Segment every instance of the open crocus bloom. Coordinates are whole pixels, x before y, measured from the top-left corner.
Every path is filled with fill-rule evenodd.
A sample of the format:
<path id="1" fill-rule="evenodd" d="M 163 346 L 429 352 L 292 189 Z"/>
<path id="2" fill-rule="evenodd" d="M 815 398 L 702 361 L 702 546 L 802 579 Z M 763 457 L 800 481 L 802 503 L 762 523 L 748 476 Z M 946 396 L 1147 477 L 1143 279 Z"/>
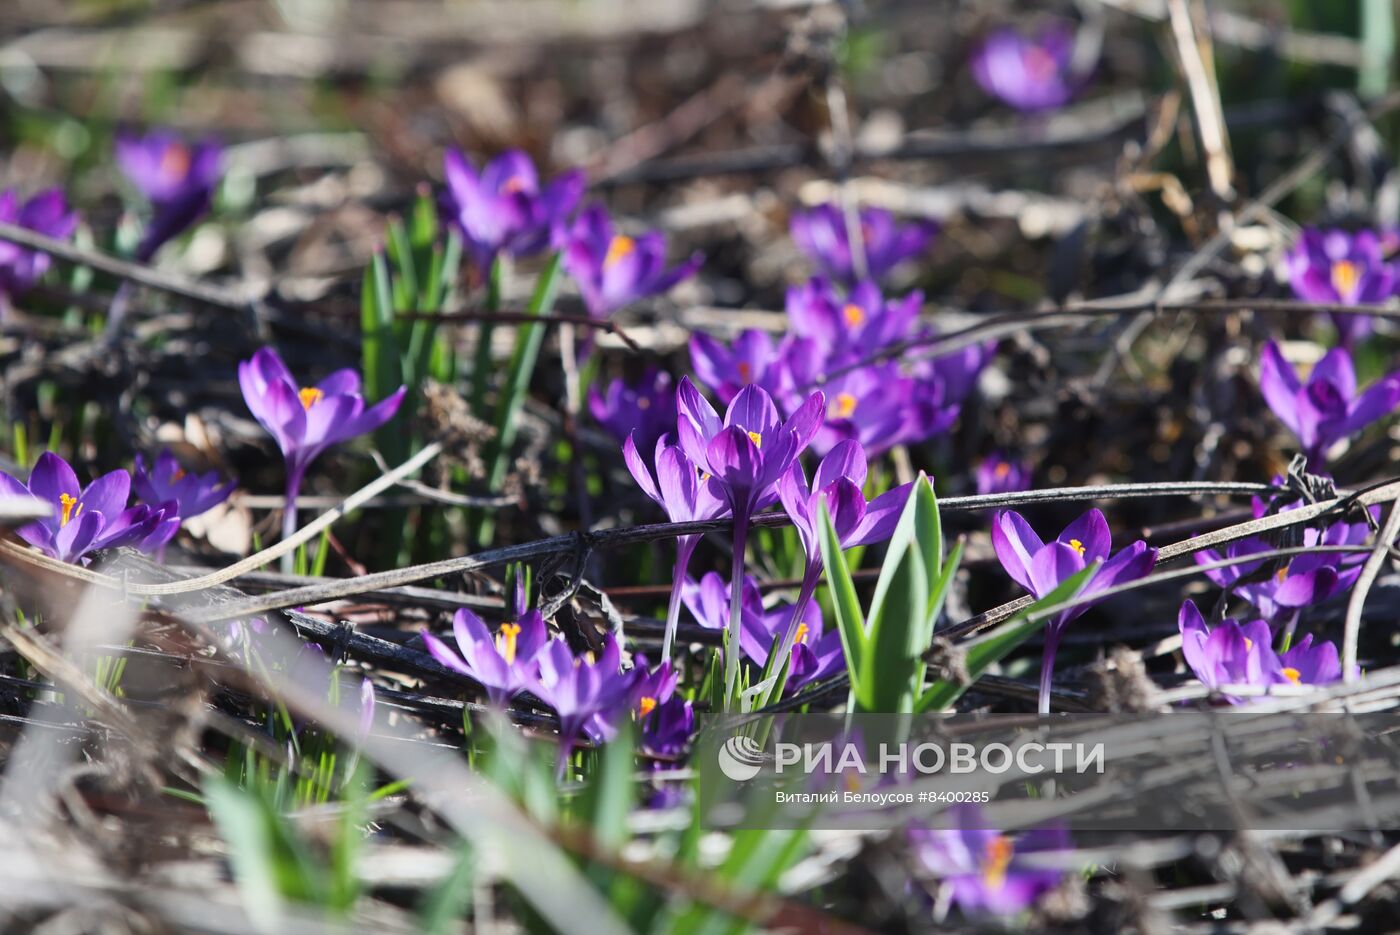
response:
<path id="1" fill-rule="evenodd" d="M 39 456 L 26 484 L 0 472 L 0 494 L 37 499 L 49 505 L 52 515 L 19 527 L 16 531 L 20 537 L 46 554 L 61 561 L 79 564 L 93 551 L 122 546 L 150 549 L 167 540 L 179 523 L 178 517 L 146 505 L 127 507 L 131 483 L 130 475 L 124 470 L 111 471 L 82 488 L 75 473 L 67 462 L 50 451 Z"/>
<path id="2" fill-rule="evenodd" d="M 492 704 L 502 707 L 516 694 L 533 686 L 537 665 L 536 658 L 547 639 L 547 626 L 538 611 L 525 611 L 516 622 L 503 624 L 493 635 L 477 615 L 467 608 L 459 608 L 453 616 L 453 630 L 458 652 L 454 651 L 438 638 L 426 632 L 422 636 L 430 653 L 438 662 L 480 683 Z"/>
<path id="3" fill-rule="evenodd" d="M 137 259 L 149 260 L 162 245 L 180 234 L 208 210 L 215 189 L 221 177 L 222 145 L 211 140 L 191 145 L 169 131 L 155 130 L 143 137 L 122 134 L 117 139 L 115 147 L 117 163 L 132 182 L 151 201 L 154 215 L 137 249 Z"/>
<path id="4" fill-rule="evenodd" d="M 858 360 L 892 343 L 909 337 L 923 302 L 923 293 L 915 291 L 902 298 L 886 300 L 874 282 L 867 280 L 858 283 L 844 296 L 825 279 L 816 276 L 803 285 L 788 288 L 785 309 L 795 335 L 813 339 L 824 358 L 839 355 Z"/>
<path id="5" fill-rule="evenodd" d="M 1311 463 L 1320 467 L 1324 462 L 1328 451 L 1339 441 L 1362 430 L 1373 422 L 1390 415 L 1400 403 L 1400 372 L 1388 374 L 1359 394 L 1350 353 L 1343 348 L 1334 348 L 1315 364 L 1305 381 L 1301 380 L 1275 343 L 1270 340 L 1261 353 L 1260 390 L 1272 411 L 1294 434 Z"/>
<path id="6" fill-rule="evenodd" d="M 577 283 L 590 314 L 596 318 L 604 318 L 630 303 L 665 292 L 682 280 L 694 274 L 703 262 L 703 255 L 697 252 L 684 262 L 669 269 L 666 264 L 667 244 L 665 235 L 655 230 L 632 238 L 617 231 L 605 208 L 597 203 L 583 209 L 571 226 L 564 252 L 564 266 Z"/>
<path id="7" fill-rule="evenodd" d="M 790 232 L 796 244 L 825 276 L 845 284 L 852 284 L 858 279 L 845 213 L 839 205 L 828 203 L 803 211 L 794 212 L 790 225 Z M 888 210 L 864 206 L 858 213 L 858 226 L 866 263 L 866 277 L 878 281 L 900 262 L 923 253 L 939 228 L 936 223 L 927 220 L 901 225 Z"/>
<path id="8" fill-rule="evenodd" d="M 995 514 L 992 526 L 992 540 L 997 557 L 1009 575 L 1036 598 L 1041 598 L 1095 561 L 1104 562 L 1083 587 L 1080 598 L 1146 576 L 1155 562 L 1157 551 L 1139 540 L 1110 557 L 1111 537 L 1105 518 L 1099 510 L 1093 508 L 1067 526 L 1054 541 L 1044 543 L 1020 514 L 1010 511 Z M 1047 714 L 1054 657 L 1065 626 L 1092 606 L 1087 603 L 1077 605 L 1058 614 L 1047 623 L 1040 689 L 1040 711 Z"/>
<path id="9" fill-rule="evenodd" d="M 1021 111 L 1036 112 L 1059 108 L 1068 102 L 1076 92 L 1078 83 L 1071 71 L 1075 36 L 1067 26 L 1057 24 L 1047 27 L 1034 37 L 1025 36 L 1011 28 L 1000 28 L 991 33 L 974 52 L 971 61 L 972 74 L 984 91 Z"/>
<path id="10" fill-rule="evenodd" d="M 554 710 L 560 722 L 560 769 L 564 766 L 575 742 L 583 735 L 596 742 L 611 739 L 616 734 L 619 717 L 626 712 L 626 703 L 633 684 L 634 670 L 620 671 L 620 647 L 612 634 L 607 634 L 601 655 L 594 660 L 591 653 L 584 657 L 575 657 L 562 639 L 551 640 L 538 654 L 538 673 L 528 689 Z"/>
<path id="11" fill-rule="evenodd" d="M 1341 679 L 1342 671 L 1335 645 L 1329 642 L 1314 643 L 1308 634 L 1284 654 L 1279 655 L 1272 648 L 1272 630 L 1262 619 L 1243 623 L 1228 618 L 1209 628 L 1194 602 L 1188 600 L 1180 608 L 1179 619 L 1183 654 L 1189 666 L 1202 683 L 1212 688 L 1224 685 L 1327 684 Z M 1229 696 L 1230 703 L 1239 704 L 1242 699 Z"/>
<path id="12" fill-rule="evenodd" d="M 565 172 L 547 186 L 542 187 L 534 164 L 526 154 L 517 150 L 506 151 L 486 164 L 478 175 L 460 151 L 449 147 L 444 156 L 444 170 L 448 188 L 448 200 L 454 221 L 475 261 L 483 269 L 489 268 L 499 252 L 521 257 L 535 254 L 563 235 L 564 225 L 581 198 L 585 181 L 582 171 Z"/>
<path id="13" fill-rule="evenodd" d="M 913 855 L 926 871 L 944 880 L 951 890 L 952 900 L 965 913 L 1014 914 L 1031 906 L 1040 895 L 1058 885 L 1065 873 L 1060 870 L 1036 865 L 1032 855 L 1067 850 L 1072 846 L 1068 832 L 1062 828 L 1039 829 L 1012 836 L 989 828 L 976 805 L 956 805 L 949 811 L 958 824 L 955 829 L 912 828 L 907 832 Z"/>
<path id="14" fill-rule="evenodd" d="M 245 401 L 255 418 L 276 440 L 286 459 L 289 475 L 297 477 L 297 485 L 308 466 L 329 447 L 379 428 L 397 412 L 406 392 L 405 386 L 368 409 L 360 392 L 361 382 L 358 373 L 348 368 L 337 371 L 313 387 L 300 386 L 273 348 L 263 347 L 251 359 L 239 364 L 239 381 Z"/>
<path id="15" fill-rule="evenodd" d="M 182 520 L 200 515 L 227 499 L 235 487 L 235 481 L 223 482 L 217 471 L 210 471 L 202 474 L 186 472 L 168 448 L 162 450 L 149 470 L 140 454 L 136 455 L 133 482 L 138 497 L 149 504 L 175 502 L 178 514 Z"/>
<path id="16" fill-rule="evenodd" d="M 1400 280 L 1395 267 L 1385 256 L 1382 237 L 1373 231 L 1365 230 L 1355 233 L 1334 229 L 1305 228 L 1298 241 L 1285 257 L 1284 266 L 1294 293 L 1300 299 L 1321 304 L 1363 305 L 1383 303 L 1394 294 Z M 1345 345 L 1350 346 L 1370 332 L 1373 323 L 1370 316 L 1332 313 L 1331 317 Z"/>

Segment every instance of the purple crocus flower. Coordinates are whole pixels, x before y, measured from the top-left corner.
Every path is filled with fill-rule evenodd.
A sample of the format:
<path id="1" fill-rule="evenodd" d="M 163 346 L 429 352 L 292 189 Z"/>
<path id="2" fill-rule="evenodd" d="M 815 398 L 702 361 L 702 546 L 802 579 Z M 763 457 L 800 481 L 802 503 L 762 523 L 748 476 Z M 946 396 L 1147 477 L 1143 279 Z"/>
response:
<path id="1" fill-rule="evenodd" d="M 679 672 L 666 660 L 653 669 L 649 667 L 646 657 L 638 655 L 633 671 L 633 681 L 629 694 L 629 707 L 637 713 L 639 718 L 644 718 L 659 706 L 664 704 L 672 698 L 679 680 Z"/>
<path id="2" fill-rule="evenodd" d="M 1350 353 L 1345 348 L 1334 348 L 1315 364 L 1305 383 L 1284 359 L 1277 343 L 1270 341 L 1263 349 L 1261 357 L 1260 390 L 1275 415 L 1293 432 L 1309 461 L 1318 466 L 1325 462 L 1327 453 L 1337 442 L 1363 429 L 1371 423 L 1391 414 L 1400 403 L 1400 372 L 1388 374 L 1359 394 Z"/>
<path id="3" fill-rule="evenodd" d="M 1023 461 L 1014 461 L 1003 453 L 997 451 L 981 462 L 976 473 L 976 487 L 979 495 L 1025 491 L 1030 488 L 1031 468 L 1030 463 Z"/>
<path id="4" fill-rule="evenodd" d="M 526 256 L 538 253 L 563 234 L 565 223 L 581 198 L 585 181 L 582 171 L 575 170 L 563 173 L 547 186 L 542 187 L 534 164 L 526 154 L 517 150 L 506 151 L 489 162 L 478 175 L 460 151 L 449 147 L 444 156 L 444 170 L 448 188 L 448 200 L 455 224 L 461 231 L 467 248 L 481 269 L 488 269 L 497 255 L 503 252 L 516 256 Z"/>
<path id="5" fill-rule="evenodd" d="M 118 136 L 115 145 L 116 162 L 132 182 L 151 202 L 155 214 L 136 251 L 137 259 L 144 262 L 150 259 L 160 247 L 187 229 L 209 209 L 213 193 L 221 178 L 222 145 L 214 141 L 205 141 L 191 145 L 169 131 L 155 130 L 142 137 L 124 134 Z"/>
<path id="6" fill-rule="evenodd" d="M 602 654 L 594 661 L 590 658 L 575 658 L 564 641 L 557 639 L 549 642 L 538 655 L 538 675 L 530 686 L 531 691 L 554 710 L 560 721 L 559 769 L 562 774 L 574 744 L 581 735 L 597 742 L 609 739 L 616 735 L 618 715 L 625 710 L 626 701 L 632 685 L 632 672 L 620 672 L 620 648 L 612 634 L 607 634 Z"/>
<path id="7" fill-rule="evenodd" d="M 397 412 L 406 392 L 404 386 L 368 409 L 360 392 L 361 384 L 359 374 L 347 368 L 335 372 L 314 387 L 302 387 L 293 377 L 274 349 L 265 346 L 239 365 L 239 382 L 245 402 L 256 419 L 276 440 L 286 460 L 287 476 L 283 536 L 290 536 L 296 529 L 296 501 L 306 469 L 319 455 L 331 446 L 379 428 Z"/>
<path id="8" fill-rule="evenodd" d="M 847 369 L 828 379 L 824 374 L 832 361 L 823 355 L 813 339 L 803 338 L 789 343 L 786 364 L 793 387 L 819 386 L 827 401 L 825 420 L 813 439 L 812 448 L 822 455 L 844 440 L 858 441 L 873 455 L 909 440 L 911 427 L 921 438 L 926 430 L 930 435 L 943 430 L 956 418 L 956 408 L 948 419 L 939 419 L 937 425 L 922 418 L 928 414 L 911 408 L 915 382 L 902 375 L 897 364 L 889 363 Z M 784 399 L 790 404 L 799 397 L 789 392 Z"/>
<path id="9" fill-rule="evenodd" d="M 40 192 L 21 204 L 18 194 L 12 189 L 0 193 L 0 221 L 19 226 L 56 239 L 66 239 L 72 235 L 78 224 L 78 215 L 69 209 L 63 191 L 57 187 Z M 11 300 L 27 291 L 51 267 L 51 256 L 8 242 L 0 242 L 0 314 L 7 310 Z"/>
<path id="10" fill-rule="evenodd" d="M 820 463 L 810 488 L 800 463 L 794 463 L 779 482 L 779 497 L 799 536 L 805 551 L 805 568 L 798 598 L 792 613 L 793 631 L 808 606 L 818 584 L 824 567 L 820 547 L 820 506 L 824 498 L 835 530 L 843 550 L 885 540 L 892 534 L 907 501 L 912 484 L 903 485 L 886 492 L 868 503 L 863 491 L 868 471 L 866 453 L 858 442 L 847 440 L 836 444 Z M 795 638 L 792 633 L 784 633 L 784 646 L 792 645 Z"/>
<path id="11" fill-rule="evenodd" d="M 825 279 L 816 276 L 803 285 L 788 288 L 785 309 L 795 334 L 813 339 L 824 356 L 835 355 L 860 359 L 893 343 L 909 337 L 923 302 L 923 293 L 915 291 L 901 299 L 886 300 L 874 282 L 866 280 L 856 284 L 847 296 L 843 296 Z"/>
<path id="12" fill-rule="evenodd" d="M 678 389 L 678 433 L 681 449 L 694 464 L 717 481 L 734 517 L 734 554 L 729 635 L 731 649 L 726 658 L 726 697 L 732 697 L 738 670 L 738 653 L 731 650 L 738 643 L 742 576 L 748 524 L 754 512 L 778 500 L 777 483 L 806 448 L 822 422 L 825 400 L 820 392 L 813 394 L 784 422 L 769 395 L 757 386 L 744 387 L 728 406 L 723 421 L 686 376 Z"/>
<path id="13" fill-rule="evenodd" d="M 1046 27 L 1033 37 L 1025 36 L 1011 28 L 1000 28 L 989 34 L 973 53 L 970 64 L 973 76 L 984 91 L 1018 110 L 1034 113 L 1059 108 L 1068 102 L 1077 92 L 1079 81 L 1072 71 L 1074 44 L 1074 33 L 1066 25 L 1057 24 Z"/>
<path id="14" fill-rule="evenodd" d="M 941 878 L 950 889 L 952 901 L 966 914 L 989 913 L 1008 916 L 1028 908 L 1045 892 L 1057 886 L 1065 875 L 1062 870 L 1036 865 L 1033 855 L 1069 850 L 1072 844 L 1067 831 L 1061 827 L 1031 830 L 1013 838 L 990 828 L 976 805 L 956 805 L 949 810 L 957 825 L 954 829 L 911 828 L 908 833 L 913 855 L 926 871 Z"/>
<path id="15" fill-rule="evenodd" d="M 1194 603 L 1188 600 L 1182 604 L 1179 614 L 1183 656 L 1201 683 L 1213 689 L 1225 685 L 1326 684 L 1342 679 L 1342 670 L 1335 645 L 1329 642 L 1314 644 L 1311 635 L 1306 635 L 1286 653 L 1278 655 L 1271 646 L 1273 635 L 1268 623 L 1260 619 L 1243 623 L 1228 618 L 1210 628 Z M 1229 703 L 1240 704 L 1244 699 L 1227 695 Z"/>
<path id="16" fill-rule="evenodd" d="M 1145 576 L 1155 564 L 1157 550 L 1138 540 L 1110 557 L 1111 537 L 1106 520 L 1099 510 L 1091 509 L 1067 526 L 1054 541 L 1044 543 L 1021 515 L 1011 510 L 994 515 L 991 534 L 995 552 L 1004 569 L 1019 584 L 1039 600 L 1094 561 L 1104 562 L 1084 586 L 1080 598 Z M 1049 713 L 1050 690 L 1055 655 L 1066 624 L 1088 610 L 1089 604 L 1079 604 L 1062 612 L 1047 622 L 1040 682 L 1039 713 Z"/>
<path id="17" fill-rule="evenodd" d="M 659 704 L 641 718 L 640 750 L 646 756 L 666 760 L 675 760 L 681 757 L 695 729 L 695 717 L 692 703 L 678 696 L 674 696 Z"/>
<path id="18" fill-rule="evenodd" d="M 676 417 L 676 391 L 670 374 L 654 366 L 649 366 L 634 380 L 614 379 L 602 394 L 590 386 L 588 404 L 593 418 L 621 444 L 635 433 L 637 449 L 648 457 L 652 456 L 657 443 L 663 435 L 674 428 Z"/>
<path id="19" fill-rule="evenodd" d="M 0 494 L 37 499 L 50 506 L 53 511 L 50 516 L 26 524 L 15 530 L 20 537 L 50 557 L 73 564 L 84 564 L 88 553 L 102 549 L 129 546 L 148 549 L 160 544 L 151 540 L 169 521 L 178 524 L 178 518 L 168 517 L 164 509 L 141 505 L 127 508 L 132 478 L 125 470 L 115 470 L 82 487 L 70 465 L 53 452 L 44 452 L 32 468 L 27 484 L 0 472 Z"/>
<path id="20" fill-rule="evenodd" d="M 678 447 L 658 444 L 654 460 L 655 470 L 642 459 L 633 436 L 629 436 L 623 447 L 624 461 L 643 492 L 664 509 L 672 523 L 715 519 L 731 511 L 717 482 L 711 477 L 702 477 L 699 469 Z M 678 536 L 676 544 L 677 554 L 662 653 L 663 661 L 669 661 L 679 616 L 682 589 L 690 559 L 701 537 L 697 535 Z"/>
<path id="21" fill-rule="evenodd" d="M 439 663 L 480 683 L 486 691 L 489 702 L 503 708 L 515 694 L 532 687 L 535 678 L 537 659 L 548 635 L 545 621 L 538 611 L 526 611 L 513 623 L 503 623 L 495 635 L 491 633 L 481 619 L 468 608 L 459 608 L 453 616 L 453 632 L 460 655 L 431 633 L 421 634 L 429 652 Z"/>
<path id="22" fill-rule="evenodd" d="M 804 685 L 828 676 L 844 665 L 844 653 L 838 630 L 825 631 L 820 606 L 810 600 L 802 611 L 796 629 L 791 628 L 798 607 L 780 604 L 769 610 L 764 607 L 757 580 L 745 574 L 741 587 L 741 621 L 739 641 L 740 653 L 758 666 L 765 666 L 777 640 L 786 633 L 790 652 L 789 671 L 785 691 L 792 692 Z M 700 626 L 714 630 L 725 630 L 729 628 L 731 587 L 718 572 L 711 571 L 698 582 L 687 579 L 682 593 L 686 606 Z"/>
<path id="23" fill-rule="evenodd" d="M 137 497 L 148 503 L 164 503 L 172 500 L 176 505 L 178 516 L 183 520 L 200 515 L 227 499 L 237 484 L 231 480 L 224 483 L 216 470 L 201 474 L 185 472 L 168 447 L 160 452 L 149 471 L 142 456 L 136 454 L 133 484 Z"/>
<path id="24" fill-rule="evenodd" d="M 1399 279 L 1395 266 L 1386 259 L 1381 238 L 1376 232 L 1365 230 L 1355 233 L 1334 229 L 1305 228 L 1298 241 L 1285 257 L 1284 266 L 1295 295 L 1305 301 L 1323 304 L 1362 305 L 1383 303 L 1394 293 Z M 1344 346 L 1352 346 L 1371 331 L 1373 320 L 1370 316 L 1330 313 L 1331 318 L 1340 335 Z"/>
<path id="25" fill-rule="evenodd" d="M 828 203 L 803 211 L 794 212 L 790 225 L 791 236 L 798 246 L 825 276 L 845 284 L 852 284 L 859 278 L 848 233 L 845 213 L 839 205 Z M 919 221 L 909 224 L 898 224 L 889 211 L 865 206 L 858 211 L 858 223 L 865 260 L 865 276 L 873 280 L 881 279 L 900 262 L 923 253 L 939 227 L 932 221 Z"/>
<path id="26" fill-rule="evenodd" d="M 702 331 L 692 334 L 689 346 L 693 371 L 702 384 L 711 388 L 723 403 L 727 404 L 746 386 L 758 386 L 773 395 L 779 391 L 785 349 L 776 345 L 768 333 L 754 328 L 740 333 L 729 347 Z"/>
<path id="27" fill-rule="evenodd" d="M 584 209 L 574 221 L 567 237 L 563 261 L 566 269 L 578 284 L 587 309 L 594 318 L 606 318 L 621 308 L 640 299 L 666 292 L 680 281 L 694 274 L 703 262 L 703 254 L 696 252 L 686 261 L 672 268 L 666 268 L 666 236 L 654 230 L 635 238 L 617 232 L 605 208 L 599 204 L 592 204 Z"/>
<path id="28" fill-rule="evenodd" d="M 1228 589 L 1250 603 L 1264 618 L 1277 623 L 1283 615 L 1320 602 L 1349 589 L 1359 575 L 1365 560 L 1365 553 L 1350 554 L 1330 551 L 1317 551 L 1295 555 L 1273 574 L 1261 580 L 1255 580 L 1264 561 L 1246 562 L 1205 570 L 1204 574 L 1219 587 Z M 1366 522 L 1353 523 L 1337 522 L 1323 529 L 1304 528 L 1301 546 L 1308 548 L 1367 544 L 1371 536 Z M 1227 544 L 1222 552 L 1208 548 L 1195 553 L 1195 561 L 1202 565 L 1272 551 L 1274 546 L 1260 537 L 1252 537 Z"/>

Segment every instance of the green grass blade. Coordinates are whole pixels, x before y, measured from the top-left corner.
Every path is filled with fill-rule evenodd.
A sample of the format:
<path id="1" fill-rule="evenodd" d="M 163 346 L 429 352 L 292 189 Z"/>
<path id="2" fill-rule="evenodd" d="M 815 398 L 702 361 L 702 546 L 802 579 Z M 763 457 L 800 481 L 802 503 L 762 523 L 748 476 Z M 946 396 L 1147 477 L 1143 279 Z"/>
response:
<path id="1" fill-rule="evenodd" d="M 838 625 L 853 691 L 857 688 L 867 648 L 863 614 L 852 578 L 826 505 L 825 498 L 821 498 L 819 524 L 819 540 L 834 611 Z"/>

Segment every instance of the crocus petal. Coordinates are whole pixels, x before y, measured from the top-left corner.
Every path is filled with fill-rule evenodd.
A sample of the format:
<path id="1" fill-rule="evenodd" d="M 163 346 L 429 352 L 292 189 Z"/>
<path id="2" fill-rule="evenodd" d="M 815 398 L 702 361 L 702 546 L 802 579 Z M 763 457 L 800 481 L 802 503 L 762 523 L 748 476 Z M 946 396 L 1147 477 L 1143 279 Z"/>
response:
<path id="1" fill-rule="evenodd" d="M 1029 591 L 1033 590 L 1030 570 L 1035 556 L 1043 547 L 1043 542 L 1021 515 L 1013 511 L 1007 511 L 994 516 L 991 533 L 994 550 L 1005 571 L 1022 587 Z"/>

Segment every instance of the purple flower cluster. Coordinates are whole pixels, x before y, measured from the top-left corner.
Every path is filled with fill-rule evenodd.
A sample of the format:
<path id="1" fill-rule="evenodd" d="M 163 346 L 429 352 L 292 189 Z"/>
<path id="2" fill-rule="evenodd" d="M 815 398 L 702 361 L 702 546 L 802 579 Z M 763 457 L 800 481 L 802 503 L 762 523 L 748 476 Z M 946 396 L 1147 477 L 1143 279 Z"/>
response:
<path id="1" fill-rule="evenodd" d="M 1014 461 L 1003 453 L 998 452 L 991 455 L 980 464 L 976 473 L 976 487 L 978 495 L 1019 492 L 1030 488 L 1032 471 L 1030 463 L 1023 461 Z"/>
<path id="2" fill-rule="evenodd" d="M 917 442 L 941 434 L 951 427 L 995 347 L 978 344 L 944 356 L 902 364 L 891 361 L 872 362 L 872 358 L 913 339 L 932 337 L 931 329 L 917 327 L 917 316 L 923 294 L 916 292 L 900 300 L 887 300 L 872 282 L 861 282 L 845 295 L 826 280 L 817 278 L 788 291 L 786 308 L 792 331 L 779 343 L 760 331 L 743 331 L 729 347 L 706 335 L 696 334 L 690 344 L 692 363 L 699 381 L 713 388 L 723 401 L 735 398 L 744 387 L 759 386 L 791 413 L 804 403 L 812 390 L 821 390 L 826 400 L 825 420 L 812 444 L 817 453 L 825 453 L 842 440 L 857 440 L 873 455 L 897 445 Z"/>
<path id="3" fill-rule="evenodd" d="M 449 148 L 444 157 L 447 208 L 472 257 L 481 270 L 488 269 L 499 255 L 531 256 L 550 248 L 562 251 L 564 266 L 577 284 L 589 313 L 596 318 L 605 318 L 632 302 L 664 292 L 696 271 L 704 258 L 698 252 L 677 267 L 666 266 L 667 243 L 663 233 L 652 231 L 633 237 L 619 232 L 604 206 L 593 203 L 574 216 L 584 193 L 584 173 L 573 169 L 543 186 L 533 161 L 518 149 L 502 153 L 477 172 L 459 150 Z"/>
<path id="4" fill-rule="evenodd" d="M 52 238 L 63 239 L 70 237 L 77 228 L 78 215 L 70 210 L 62 189 L 53 188 L 44 191 L 23 202 L 13 189 L 0 193 L 0 221 L 17 225 Z M 9 242 L 0 242 L 0 314 L 8 309 L 12 300 L 30 289 L 52 264 L 49 254 L 28 249 Z"/>
<path id="5" fill-rule="evenodd" d="M 1211 688 L 1227 685 L 1267 686 L 1277 684 L 1323 685 L 1340 680 L 1343 674 L 1336 647 L 1330 642 L 1313 643 L 1312 636 L 1308 634 L 1284 653 L 1277 653 L 1272 647 L 1273 634 L 1269 624 L 1261 619 L 1243 623 L 1227 618 L 1210 628 L 1194 603 L 1188 600 L 1181 607 L 1178 621 L 1182 639 L 1182 651 L 1188 665 L 1201 682 Z M 1242 699 L 1227 695 L 1229 703 L 1238 704 Z"/>
<path id="6" fill-rule="evenodd" d="M 517 599 L 517 621 L 503 624 L 493 634 L 477 615 L 465 608 L 457 610 L 452 622 L 457 651 L 429 632 L 422 635 L 430 653 L 439 663 L 481 684 L 493 706 L 503 707 L 518 694 L 529 692 L 554 710 L 559 720 L 561 770 L 574 744 L 582 737 L 598 743 L 615 737 L 621 718 L 634 711 L 642 723 L 642 746 L 662 756 L 679 756 L 691 734 L 693 715 L 689 703 L 674 695 L 679 675 L 666 661 L 653 670 L 640 655 L 631 669 L 621 669 L 621 647 L 611 633 L 606 636 L 601 654 L 576 657 L 562 637 L 550 638 L 546 622 L 537 610 L 524 610 Z"/>
<path id="7" fill-rule="evenodd" d="M 1008 511 L 994 515 L 991 534 L 995 553 L 1005 571 L 1034 597 L 1041 598 L 1097 560 L 1103 563 L 1084 586 L 1080 596 L 1087 596 L 1145 576 L 1155 564 L 1157 550 L 1140 540 L 1110 556 L 1111 537 L 1106 520 L 1099 510 L 1091 509 L 1065 528 L 1055 540 L 1045 544 L 1019 513 Z M 1040 680 L 1039 713 L 1049 713 L 1049 697 L 1055 655 L 1066 625 L 1087 610 L 1091 604 L 1078 604 L 1058 614 L 1047 623 Z"/>
<path id="8" fill-rule="evenodd" d="M 172 538 L 180 522 L 173 503 L 127 506 L 131 491 L 131 475 L 125 470 L 114 470 L 83 487 L 68 462 L 49 451 L 39 457 L 26 483 L 0 472 L 0 494 L 37 499 L 50 507 L 51 515 L 22 526 L 16 531 L 20 537 L 50 557 L 69 563 L 85 564 L 88 554 L 102 549 L 130 546 L 146 551 L 152 551 Z"/>
<path id="9" fill-rule="evenodd" d="M 800 613 L 800 617 L 790 642 L 789 672 L 785 690 L 791 693 L 810 683 L 832 675 L 845 666 L 839 630 L 825 630 L 820 607 L 809 600 L 804 606 L 780 604 L 765 609 L 757 580 L 745 574 L 741 587 L 740 648 L 742 655 L 760 667 L 766 665 L 770 654 Z M 723 631 L 729 628 L 731 587 L 718 572 L 708 572 L 698 583 L 687 578 L 683 592 L 684 604 L 701 627 Z"/>
<path id="10" fill-rule="evenodd" d="M 1365 305 L 1383 303 L 1400 290 L 1400 271 L 1389 255 L 1383 235 L 1366 229 L 1355 233 L 1337 229 L 1305 228 L 1298 241 L 1285 257 L 1284 268 L 1295 295 L 1302 300 L 1322 304 L 1345 305 Z M 1329 313 L 1344 346 L 1351 346 L 1369 334 L 1373 326 L 1372 316 L 1336 313 Z"/>

